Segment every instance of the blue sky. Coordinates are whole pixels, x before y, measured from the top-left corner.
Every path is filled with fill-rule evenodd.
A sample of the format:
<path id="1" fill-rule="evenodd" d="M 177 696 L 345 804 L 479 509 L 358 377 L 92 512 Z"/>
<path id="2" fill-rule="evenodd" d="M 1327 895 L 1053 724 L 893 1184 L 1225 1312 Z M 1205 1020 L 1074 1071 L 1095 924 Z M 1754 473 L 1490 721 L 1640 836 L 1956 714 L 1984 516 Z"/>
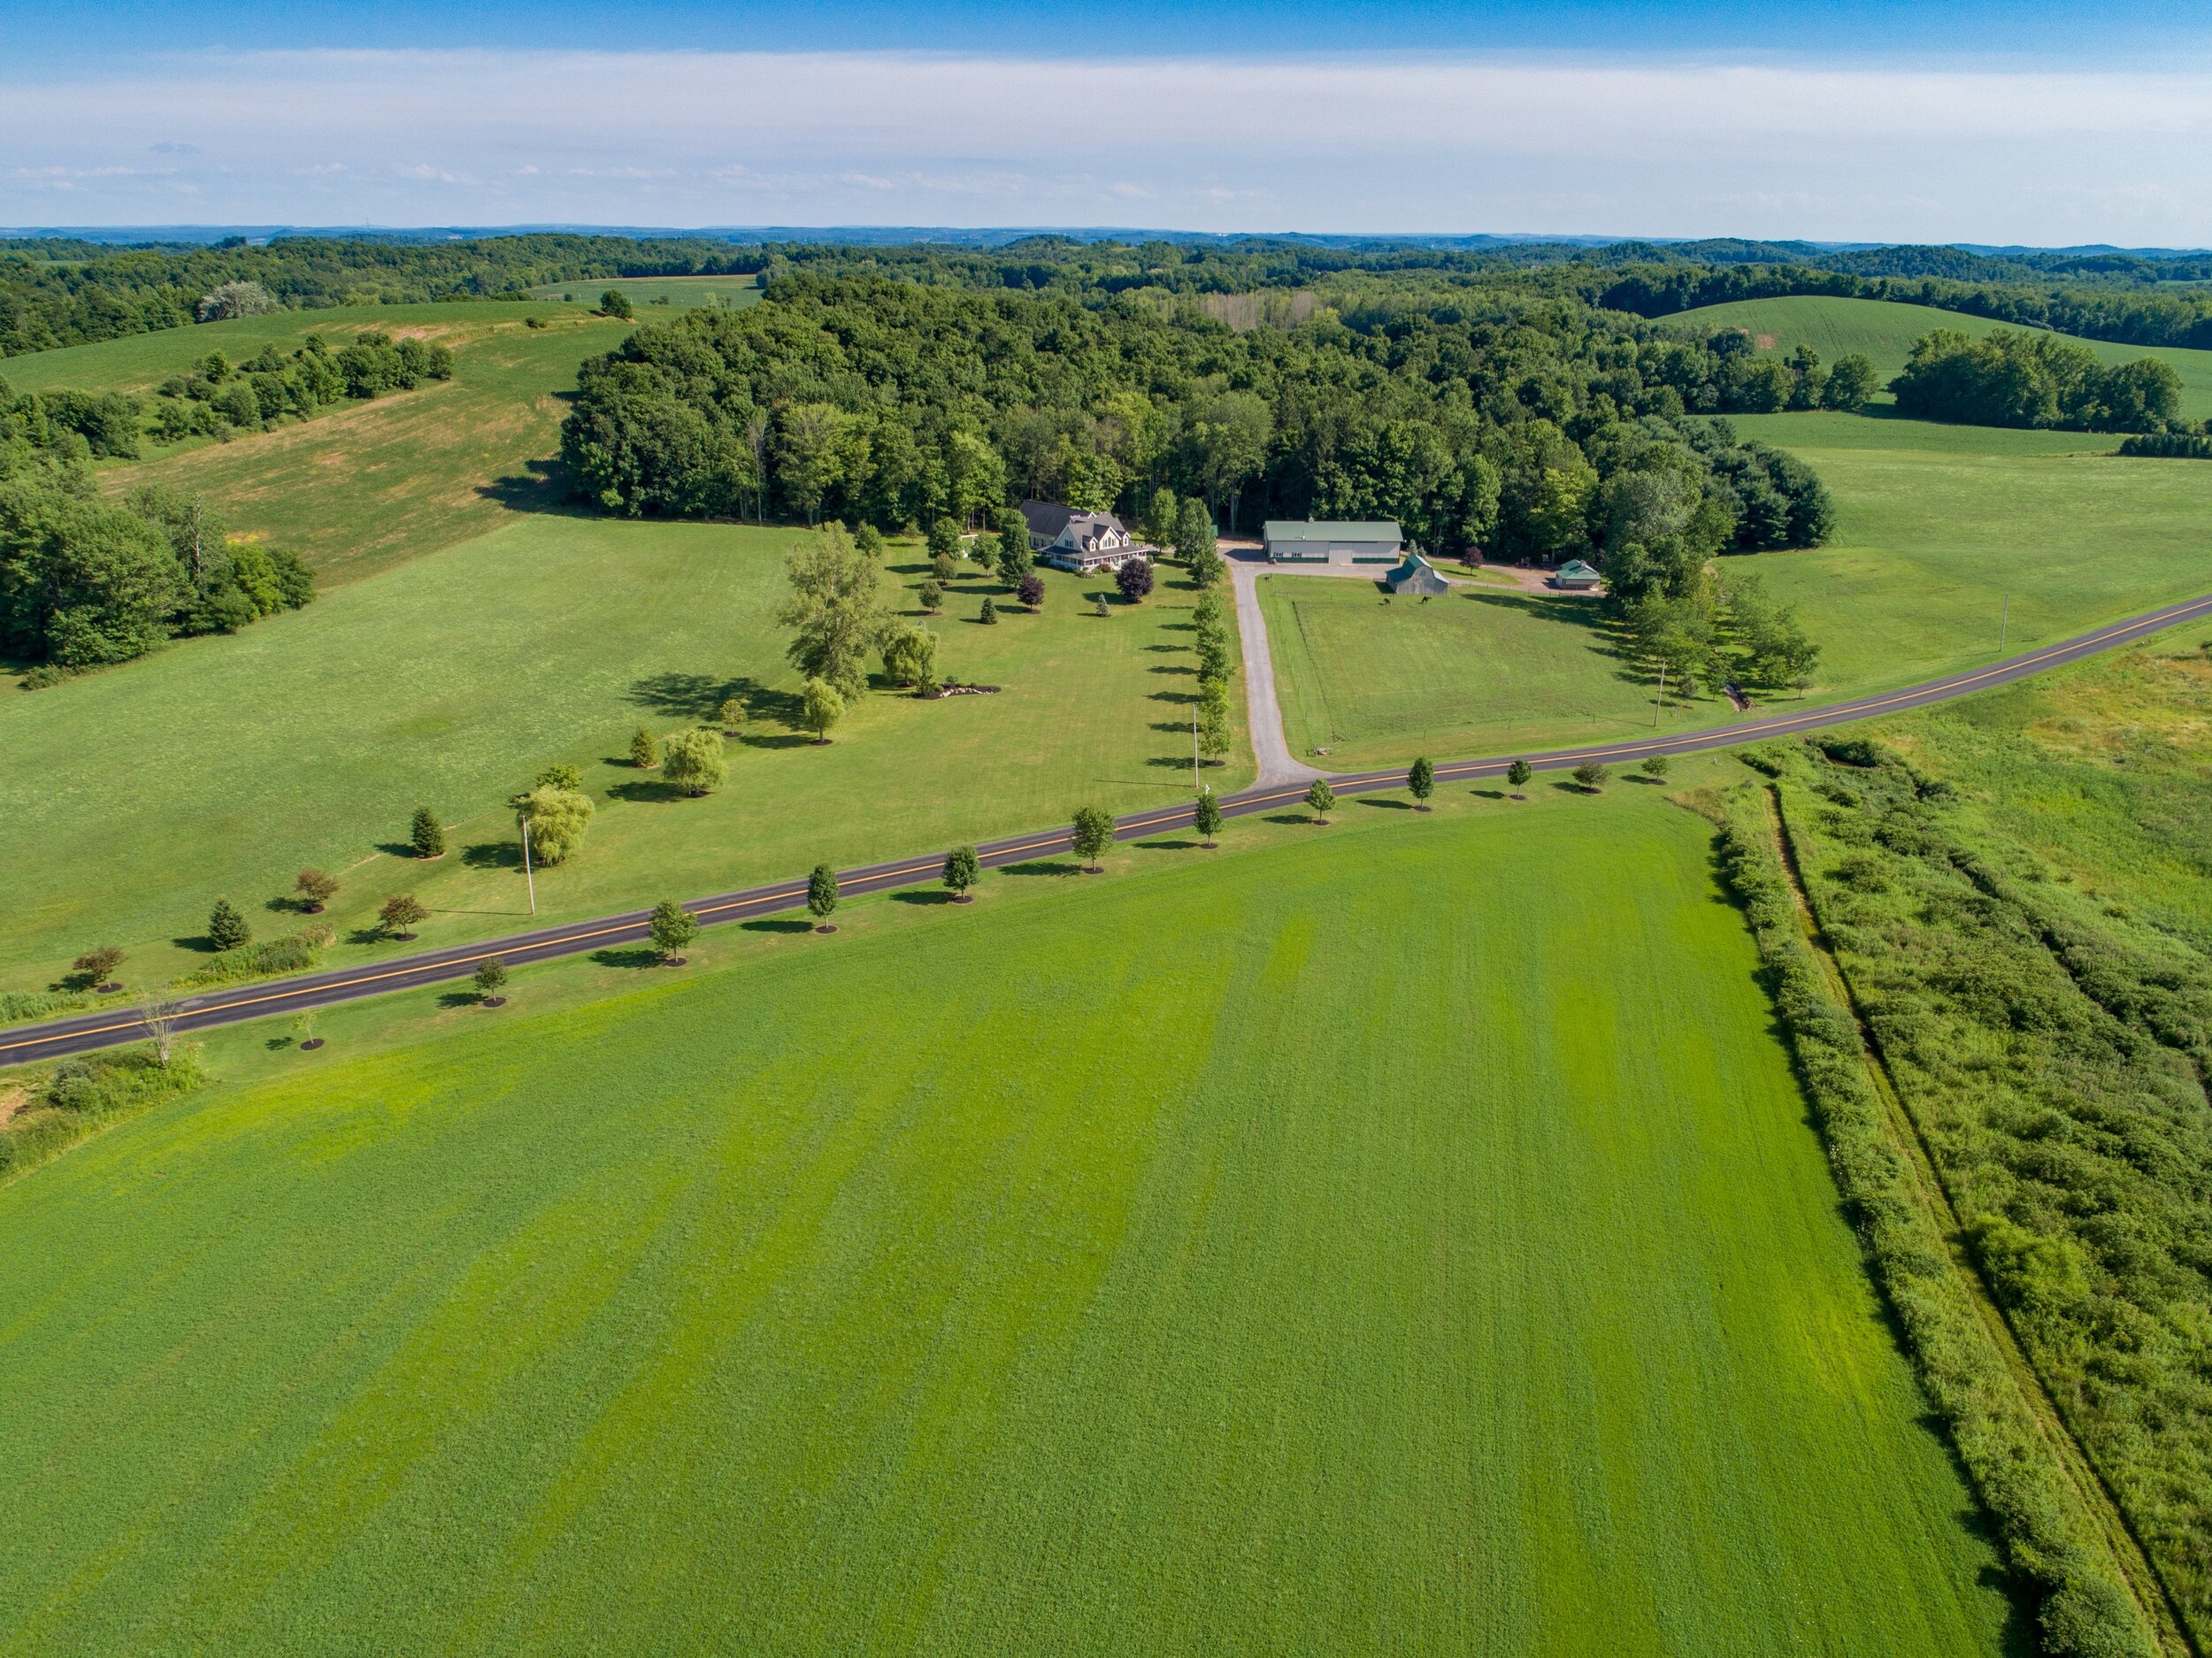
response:
<path id="1" fill-rule="evenodd" d="M 1111 224 L 1215 230 L 1465 231 L 2205 246 L 2212 231 L 2212 12 L 2138 4 L 201 4 L 133 1 L 58 12 L 0 0 L 0 224 Z"/>

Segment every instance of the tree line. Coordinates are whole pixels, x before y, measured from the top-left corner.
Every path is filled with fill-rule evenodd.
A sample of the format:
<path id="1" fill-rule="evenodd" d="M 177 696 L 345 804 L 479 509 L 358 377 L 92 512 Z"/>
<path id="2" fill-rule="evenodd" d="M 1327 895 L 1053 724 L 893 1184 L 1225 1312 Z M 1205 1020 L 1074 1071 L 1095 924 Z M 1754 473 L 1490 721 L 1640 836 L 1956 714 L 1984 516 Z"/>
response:
<path id="1" fill-rule="evenodd" d="M 226 285 L 255 284 L 278 306 L 288 309 L 516 296 L 540 284 L 630 276 L 744 273 L 761 268 L 760 250 L 706 240 L 546 234 L 426 242 L 393 238 L 281 237 L 257 247 L 234 238 L 211 247 L 159 243 L 123 249 L 79 241 L 25 242 L 0 257 L 0 357 L 182 326 L 242 311 L 220 303 L 204 318 L 203 303 L 219 298 Z"/>
<path id="2" fill-rule="evenodd" d="M 2162 434 L 2180 425 L 2181 380 L 2170 364 L 2151 357 L 2107 366 L 2086 347 L 2047 333 L 1998 329 L 1981 340 L 1952 329 L 1937 329 L 1916 342 L 1904 371 L 1891 382 L 1900 412 L 1918 418 L 1998 426 Z"/>
<path id="3" fill-rule="evenodd" d="M 165 488 L 143 487 L 119 503 L 101 495 L 83 466 L 0 445 L 0 655 L 28 670 L 24 683 L 35 687 L 76 671 L 136 657 L 175 636 L 234 631 L 277 611 L 303 606 L 316 596 L 313 574 L 295 555 L 247 540 L 232 540 L 218 515 L 200 499 Z"/>

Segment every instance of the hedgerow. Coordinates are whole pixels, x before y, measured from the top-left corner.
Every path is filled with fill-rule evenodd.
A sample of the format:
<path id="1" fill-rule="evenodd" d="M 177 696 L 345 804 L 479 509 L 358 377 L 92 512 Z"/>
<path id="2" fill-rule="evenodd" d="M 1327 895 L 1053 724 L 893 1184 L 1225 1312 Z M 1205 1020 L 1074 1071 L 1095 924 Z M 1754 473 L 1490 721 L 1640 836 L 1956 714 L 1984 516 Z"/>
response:
<path id="1" fill-rule="evenodd" d="M 2011 1568 L 2037 1593 L 2042 1650 L 2054 1658 L 2152 1658 L 2158 1646 L 2040 1432 L 1923 1198 L 1915 1192 L 1916 1174 L 1893 1137 L 1866 1070 L 1868 1060 L 1855 1023 L 1832 998 L 1802 930 L 1779 858 L 1751 800 L 1740 798 L 1721 814 L 1717 850 L 1725 883 L 1747 916 L 1847 1209 L 1901 1326 L 1920 1383 L 1945 1424 L 1969 1478 L 1993 1521 Z"/>

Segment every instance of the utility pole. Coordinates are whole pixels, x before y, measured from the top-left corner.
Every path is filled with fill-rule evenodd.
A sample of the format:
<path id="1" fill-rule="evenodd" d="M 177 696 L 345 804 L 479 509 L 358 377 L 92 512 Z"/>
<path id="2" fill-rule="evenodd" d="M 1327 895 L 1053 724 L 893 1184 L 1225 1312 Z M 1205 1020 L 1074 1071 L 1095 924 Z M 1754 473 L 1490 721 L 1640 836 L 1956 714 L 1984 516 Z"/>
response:
<path id="1" fill-rule="evenodd" d="M 1201 786 L 1200 771 L 1201 768 L 1197 712 L 1194 708 L 1192 721 L 1192 728 L 1194 745 L 1194 787 L 1196 791 Z"/>
<path id="2" fill-rule="evenodd" d="M 1658 727 L 1664 700 L 1664 679 L 1665 664 L 1663 659 L 1659 665 L 1658 686 L 1658 697 L 1655 707 L 1654 724 L 1655 729 Z"/>
<path id="3" fill-rule="evenodd" d="M 530 912 L 534 918 L 536 913 L 534 895 L 534 879 L 532 866 L 526 817 L 518 817 L 526 868 L 526 879 L 528 885 Z"/>
<path id="4" fill-rule="evenodd" d="M 2008 627 L 2008 615 L 2009 595 L 2008 591 L 2004 595 L 2002 610 L 2001 615 L 2001 634 L 1999 653 L 2000 658 L 2003 656 Z"/>

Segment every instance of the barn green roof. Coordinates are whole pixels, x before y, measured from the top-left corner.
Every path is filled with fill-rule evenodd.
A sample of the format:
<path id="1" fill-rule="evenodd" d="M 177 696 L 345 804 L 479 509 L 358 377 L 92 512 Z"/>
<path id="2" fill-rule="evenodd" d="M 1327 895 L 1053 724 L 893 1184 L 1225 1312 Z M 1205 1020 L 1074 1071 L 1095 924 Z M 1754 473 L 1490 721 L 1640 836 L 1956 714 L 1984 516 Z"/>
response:
<path id="1" fill-rule="evenodd" d="M 1263 526 L 1264 538 L 1270 542 L 1328 541 L 1380 541 L 1399 542 L 1403 540 L 1400 526 L 1393 521 L 1269 521 Z"/>
<path id="2" fill-rule="evenodd" d="M 1584 577 L 1597 578 L 1599 573 L 1594 567 L 1578 558 L 1573 558 L 1559 568 L 1556 573 L 1558 577 Z"/>

